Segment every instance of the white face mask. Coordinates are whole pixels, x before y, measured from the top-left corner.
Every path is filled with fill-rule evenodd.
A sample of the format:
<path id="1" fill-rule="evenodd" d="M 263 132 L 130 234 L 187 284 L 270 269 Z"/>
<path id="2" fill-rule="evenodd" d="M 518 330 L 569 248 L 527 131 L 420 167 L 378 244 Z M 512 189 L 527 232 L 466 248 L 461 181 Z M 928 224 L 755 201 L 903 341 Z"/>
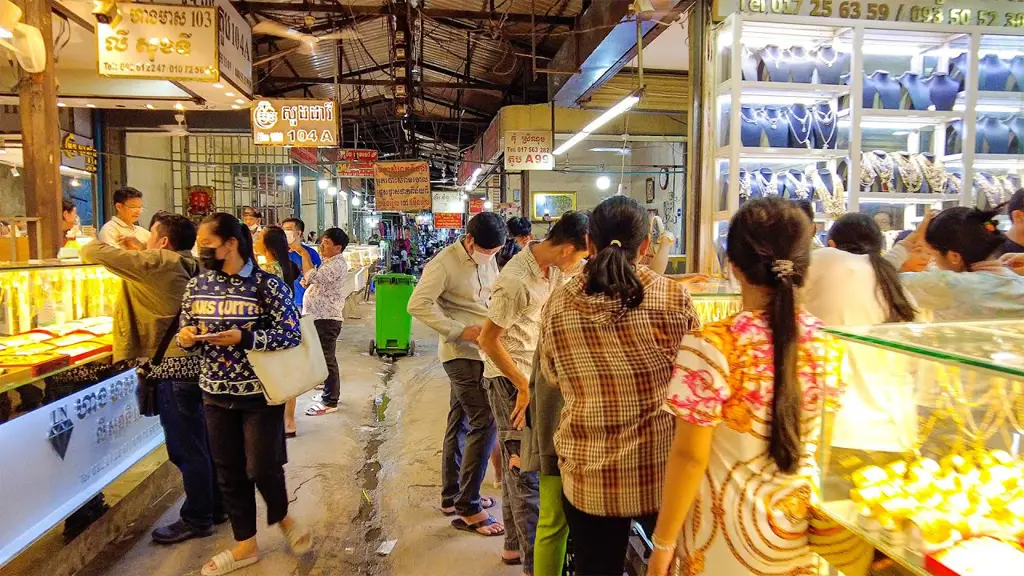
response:
<path id="1" fill-rule="evenodd" d="M 298 238 L 298 231 L 288 230 L 286 232 L 286 238 L 289 245 L 294 244 Z"/>
<path id="2" fill-rule="evenodd" d="M 496 254 L 489 254 L 481 252 L 474 251 L 471 256 L 478 266 L 485 266 L 494 260 Z"/>
<path id="3" fill-rule="evenodd" d="M 255 233 L 258 228 L 258 224 L 253 224 L 248 227 L 251 232 Z"/>

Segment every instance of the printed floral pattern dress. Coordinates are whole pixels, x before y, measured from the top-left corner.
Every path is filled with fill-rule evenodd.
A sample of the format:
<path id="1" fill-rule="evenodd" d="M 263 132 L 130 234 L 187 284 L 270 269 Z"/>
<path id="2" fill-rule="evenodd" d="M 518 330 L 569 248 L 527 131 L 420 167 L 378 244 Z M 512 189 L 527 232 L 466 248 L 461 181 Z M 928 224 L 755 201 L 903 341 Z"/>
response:
<path id="1" fill-rule="evenodd" d="M 745 311 L 705 327 L 682 340 L 664 409 L 697 426 L 715 426 L 710 462 L 702 486 L 680 534 L 678 552 L 682 560 L 682 576 L 706 574 L 737 576 L 744 575 L 799 576 L 816 574 L 815 562 L 808 546 L 809 510 L 817 482 L 817 467 L 815 462 L 824 400 L 833 407 L 838 395 L 841 355 L 835 342 L 821 330 L 821 322 L 804 311 L 799 311 L 798 377 L 803 386 L 801 433 L 804 449 L 796 474 L 781 473 L 768 453 L 773 385 L 773 350 L 767 313 Z"/>

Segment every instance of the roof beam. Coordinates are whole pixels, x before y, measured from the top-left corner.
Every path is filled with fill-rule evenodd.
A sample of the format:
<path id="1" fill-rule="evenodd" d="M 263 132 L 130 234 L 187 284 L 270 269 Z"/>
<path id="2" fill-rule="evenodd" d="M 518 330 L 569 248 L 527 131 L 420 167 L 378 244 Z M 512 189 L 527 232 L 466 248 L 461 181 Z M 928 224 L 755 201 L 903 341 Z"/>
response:
<path id="1" fill-rule="evenodd" d="M 461 72 L 454 71 L 438 65 L 427 62 L 423 62 L 420 66 L 425 70 L 431 71 L 437 73 L 447 75 L 460 81 L 465 82 L 471 82 L 483 85 L 488 85 L 498 90 L 506 90 L 508 86 L 503 86 L 490 82 L 473 78 Z"/>
<path id="2" fill-rule="evenodd" d="M 272 76 L 263 78 L 261 82 L 266 85 L 272 85 L 285 83 L 318 84 L 335 84 L 359 86 L 376 86 L 389 87 L 395 85 L 396 81 L 391 79 L 343 78 L 336 82 L 332 77 L 282 77 Z M 506 87 L 480 81 L 464 82 L 440 82 L 422 81 L 415 84 L 424 88 L 481 91 L 504 91 Z"/>
<path id="3" fill-rule="evenodd" d="M 427 94 L 424 94 L 421 99 L 427 102 L 438 105 L 457 111 L 465 111 L 466 113 L 486 119 L 492 118 L 496 113 L 471 108 L 461 105 L 457 105 L 453 102 L 444 100 Z"/>
<path id="4" fill-rule="evenodd" d="M 251 2 L 243 0 L 236 0 L 231 4 L 242 13 L 261 12 L 285 12 L 305 14 L 341 14 L 349 16 L 386 17 L 396 14 L 389 5 L 376 6 L 368 5 L 346 5 L 339 2 L 323 3 L 305 3 Z M 434 19 L 443 18 L 491 22 L 504 21 L 514 23 L 531 22 L 531 15 L 527 13 L 504 13 L 500 11 L 481 11 L 427 8 L 418 10 L 421 15 Z M 573 27 L 576 20 L 572 17 L 564 16 L 539 15 L 534 17 L 537 24 Z"/>

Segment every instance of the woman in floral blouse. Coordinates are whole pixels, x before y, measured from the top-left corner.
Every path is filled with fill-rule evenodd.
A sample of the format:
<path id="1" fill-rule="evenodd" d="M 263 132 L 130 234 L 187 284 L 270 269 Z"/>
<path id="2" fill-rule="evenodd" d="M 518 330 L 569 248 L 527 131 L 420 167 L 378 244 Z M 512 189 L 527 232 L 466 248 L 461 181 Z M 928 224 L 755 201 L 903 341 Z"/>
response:
<path id="1" fill-rule="evenodd" d="M 744 311 L 683 338 L 663 409 L 676 416 L 676 431 L 667 466 L 661 508 L 652 540 L 656 549 L 650 561 L 649 575 L 664 576 L 677 556 L 682 563 L 682 575 L 815 575 L 807 538 L 810 502 L 817 472 L 814 459 L 821 424 L 823 397 L 835 398 L 840 354 L 815 317 L 795 306 L 795 290 L 803 285 L 809 262 L 811 227 L 805 215 L 792 203 L 774 198 L 748 201 L 733 218 L 728 235 L 728 258 L 742 287 Z"/>

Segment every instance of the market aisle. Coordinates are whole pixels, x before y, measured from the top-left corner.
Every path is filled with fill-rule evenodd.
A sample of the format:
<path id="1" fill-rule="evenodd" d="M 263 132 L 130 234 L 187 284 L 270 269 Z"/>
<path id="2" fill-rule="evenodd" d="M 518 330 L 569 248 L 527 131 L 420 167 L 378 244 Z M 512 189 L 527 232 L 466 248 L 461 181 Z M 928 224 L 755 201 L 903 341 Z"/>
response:
<path id="1" fill-rule="evenodd" d="M 478 537 L 453 530 L 439 511 L 440 450 L 450 394 L 447 379 L 436 357 L 436 336 L 422 325 L 414 326 L 418 355 L 392 364 L 367 355 L 373 324 L 373 304 L 354 307 L 357 317 L 346 321 L 339 344 L 338 358 L 342 374 L 342 400 L 340 412 L 316 419 L 299 415 L 299 438 L 289 441 L 288 484 L 296 517 L 309 523 L 314 531 L 315 549 L 300 560 L 288 554 L 280 531 L 262 526 L 259 538 L 264 560 L 236 574 L 243 576 L 325 575 L 424 576 L 514 576 L 522 572 L 499 562 L 503 539 Z M 153 527 L 173 520 L 181 503 L 180 493 L 171 507 L 167 501 L 158 503 L 147 525 L 135 527 L 133 534 L 107 549 L 80 575 L 114 575 L 177 576 L 198 574 L 203 561 L 232 543 L 228 525 L 220 526 L 215 536 L 170 547 L 152 545 L 148 535 Z M 398 540 L 393 552 L 386 558 L 376 555 L 377 547 L 385 540 Z M 484 494 L 498 496 L 501 490 L 492 488 L 489 474 Z M 308 400 L 308 394 L 299 404 L 300 414 Z M 491 512 L 500 519 L 500 505 Z M 260 498 L 261 523 L 265 517 Z"/>

